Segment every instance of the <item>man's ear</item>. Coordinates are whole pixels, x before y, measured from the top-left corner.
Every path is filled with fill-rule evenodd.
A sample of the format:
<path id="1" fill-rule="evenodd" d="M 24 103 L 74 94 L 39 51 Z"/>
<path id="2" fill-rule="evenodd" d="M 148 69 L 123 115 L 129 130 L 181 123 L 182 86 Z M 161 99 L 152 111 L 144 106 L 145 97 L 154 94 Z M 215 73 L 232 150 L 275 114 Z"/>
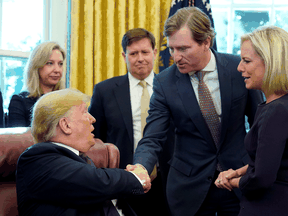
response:
<path id="1" fill-rule="evenodd" d="M 209 50 L 210 48 L 211 41 L 211 37 L 209 35 L 206 40 L 205 39 L 203 43 L 204 43 L 206 49 Z"/>
<path id="2" fill-rule="evenodd" d="M 156 47 L 153 51 L 154 57 L 156 60 L 157 56 L 157 49 Z"/>
<path id="3" fill-rule="evenodd" d="M 58 125 L 61 131 L 65 134 L 70 135 L 72 132 L 72 130 L 70 126 L 69 121 L 66 117 L 64 117 L 60 119 Z"/>
<path id="4" fill-rule="evenodd" d="M 124 59 L 124 60 L 126 64 L 126 56 L 125 52 L 122 52 L 122 55 Z"/>

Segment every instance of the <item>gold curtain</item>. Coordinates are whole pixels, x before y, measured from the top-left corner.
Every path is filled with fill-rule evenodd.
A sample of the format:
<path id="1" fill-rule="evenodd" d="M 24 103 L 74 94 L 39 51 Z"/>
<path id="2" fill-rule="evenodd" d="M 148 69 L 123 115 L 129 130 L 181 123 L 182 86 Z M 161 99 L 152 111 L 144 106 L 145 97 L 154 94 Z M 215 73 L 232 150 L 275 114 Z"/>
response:
<path id="1" fill-rule="evenodd" d="M 116 76 L 123 75 L 127 73 L 126 65 L 121 54 L 122 53 L 121 40 L 126 31 L 133 28 L 144 28 L 153 33 L 156 39 L 156 47 L 159 54 L 162 39 L 164 24 L 169 14 L 171 0 L 71 0 L 71 39 L 70 82 L 70 87 L 78 89 L 84 93 L 92 95 L 94 85 L 103 80 Z M 154 72 L 158 73 L 158 57 L 154 67 Z"/>

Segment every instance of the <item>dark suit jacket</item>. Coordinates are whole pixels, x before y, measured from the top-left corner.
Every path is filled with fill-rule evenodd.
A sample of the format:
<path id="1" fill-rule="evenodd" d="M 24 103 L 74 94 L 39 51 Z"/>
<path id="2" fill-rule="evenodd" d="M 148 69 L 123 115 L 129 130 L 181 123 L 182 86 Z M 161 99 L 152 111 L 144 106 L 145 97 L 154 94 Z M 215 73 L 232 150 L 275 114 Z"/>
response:
<path id="1" fill-rule="evenodd" d="M 105 205 L 105 201 L 117 198 L 120 196 L 136 194 L 144 194 L 142 186 L 132 173 L 118 169 L 113 169 L 97 168 L 88 164 L 81 158 L 71 151 L 63 147 L 58 146 L 51 143 L 40 143 L 28 148 L 20 157 L 17 164 L 16 187 L 17 191 L 18 209 L 20 215 L 39 216 L 51 215 L 56 216 L 77 216 L 86 216 L 90 215 L 97 216 L 103 215 L 103 208 Z"/>
<path id="2" fill-rule="evenodd" d="M 96 119 L 94 126 L 94 131 L 95 137 L 100 138 L 103 142 L 115 144 L 119 149 L 120 153 L 120 168 L 126 168 L 126 164 L 132 164 L 133 160 L 134 145 L 133 130 L 133 124 L 131 107 L 128 74 L 127 75 L 112 78 L 99 83 L 95 85 L 89 109 L 90 114 Z M 168 138 L 163 152 L 160 157 L 159 161 L 163 179 L 167 178 L 169 167 L 167 163 L 170 159 L 172 157 L 174 145 L 174 131 L 173 122 L 169 122 Z"/>
<path id="3" fill-rule="evenodd" d="M 130 97 L 130 92 L 128 74 L 127 75 L 112 78 L 99 83 L 95 85 L 89 109 L 90 114 L 95 117 L 96 121 L 94 124 L 94 131 L 95 137 L 100 138 L 103 142 L 115 144 L 119 149 L 120 153 L 120 168 L 126 168 L 126 164 L 132 164 L 133 160 L 134 149 L 133 124 Z M 151 212 L 149 209 L 154 208 L 149 203 L 158 203 L 157 207 L 165 208 L 168 212 L 166 205 L 167 200 L 164 200 L 166 184 L 169 168 L 170 167 L 168 163 L 172 156 L 174 148 L 174 138 L 175 140 L 173 122 L 169 121 L 169 129 L 167 133 L 168 138 L 164 145 L 163 151 L 159 158 L 160 174 L 162 178 L 158 178 L 157 183 L 154 181 L 151 191 L 141 198 L 141 201 L 133 199 L 128 201 L 134 210 L 138 213 L 147 214 L 143 210 L 142 205 L 137 203 L 145 203 L 151 207 L 146 209 L 146 211 Z M 165 213 L 163 208 L 163 213 L 168 215 L 170 213 Z M 154 202 L 154 199 L 158 200 Z"/>
<path id="4" fill-rule="evenodd" d="M 218 160 L 224 170 L 231 168 L 236 169 L 248 163 L 247 154 L 244 147 L 243 141 L 246 134 L 244 117 L 246 114 L 251 125 L 252 124 L 257 106 L 262 100 L 262 96 L 261 92 L 246 90 L 244 81 L 237 69 L 240 58 L 229 54 L 221 54 L 213 51 L 215 55 L 219 79 L 222 108 L 220 148 L 217 151 L 208 127 L 206 124 L 199 107 L 190 79 L 189 74 L 181 74 L 175 64 L 162 72 L 154 79 L 154 93 L 151 99 L 149 113 L 143 139 L 140 142 L 134 156 L 134 163 L 140 163 L 144 165 L 148 171 L 151 171 L 159 153 L 162 150 L 164 141 L 165 143 L 169 120 L 172 116 L 175 126 L 175 151 L 172 159 L 167 181 L 167 193 L 168 201 L 173 215 L 177 216 L 194 215 L 202 204 L 212 183 L 212 178 L 215 172 Z"/>
<path id="5" fill-rule="evenodd" d="M 0 128 L 4 127 L 4 123 L 3 125 L 4 121 L 4 117 L 3 102 L 2 93 L 0 90 Z"/>

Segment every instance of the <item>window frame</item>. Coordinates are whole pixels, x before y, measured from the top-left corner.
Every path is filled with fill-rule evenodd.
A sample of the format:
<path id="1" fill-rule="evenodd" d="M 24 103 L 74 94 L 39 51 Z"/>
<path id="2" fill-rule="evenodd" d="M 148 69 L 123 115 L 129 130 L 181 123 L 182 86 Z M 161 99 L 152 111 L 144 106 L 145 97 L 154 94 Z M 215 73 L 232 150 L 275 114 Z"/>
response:
<path id="1" fill-rule="evenodd" d="M 59 43 L 61 47 L 65 50 L 68 57 L 67 48 L 67 36 L 68 10 L 69 12 L 68 4 L 68 0 L 42 0 L 44 5 L 43 10 L 43 26 L 44 26 L 42 34 L 42 42 L 50 40 L 51 41 L 55 41 Z M 22 59 L 28 59 L 30 55 L 30 52 L 9 50 L 5 49 L 0 49 L 0 59 L 4 58 L 13 58 L 21 60 Z M 5 65 L 1 59 L 0 61 L 0 77 L 1 81 L 0 82 L 1 86 L 0 86 L 3 98 L 4 100 L 6 93 L 7 95 L 5 80 L 6 74 L 4 73 L 5 69 Z M 0 0 L 0 36 L 2 32 L 2 16 L 3 4 L 4 0 Z M 69 74 L 67 70 L 66 74 L 66 80 L 69 76 L 67 74 Z M 66 81 L 68 87 L 69 83 Z M 1 39 L 0 42 L 1 44 Z"/>
<path id="2" fill-rule="evenodd" d="M 212 13 L 216 13 L 214 11 L 220 12 L 223 11 L 227 12 L 227 22 L 228 20 L 227 29 L 227 48 L 226 53 L 233 53 L 234 31 L 235 24 L 234 21 L 235 11 L 239 10 L 246 11 L 254 11 L 252 10 L 267 11 L 269 14 L 269 21 L 268 25 L 275 25 L 276 21 L 275 14 L 276 10 L 284 10 L 283 7 L 288 8 L 288 3 L 284 4 L 274 3 L 278 0 L 273 0 L 269 3 L 252 3 L 251 1 L 242 3 L 236 3 L 234 2 L 238 0 L 231 0 L 229 5 L 227 2 L 223 1 L 223 3 L 218 0 L 210 0 L 211 7 Z M 216 28 L 216 32 L 217 34 L 217 30 Z M 216 34 L 216 38 L 217 40 L 217 36 Z M 213 23 L 216 25 L 218 24 Z"/>
<path id="3" fill-rule="evenodd" d="M 68 0 L 43 0 L 43 6 L 44 4 L 43 13 L 44 18 L 43 21 L 43 36 L 42 41 L 52 40 L 58 42 L 66 51 L 67 33 L 67 27 L 68 5 Z M 30 52 L 17 51 L 11 50 L 0 49 L 0 57 L 9 57 L 29 59 Z M 4 92 L 4 82 L 5 74 L 2 74 L 3 68 L 0 61 L 1 92 Z M 2 18 L 0 13 L 0 36 L 2 32 L 2 21 L 1 23 Z M 2 9 L 3 0 L 0 0 L 0 11 L 1 13 Z"/>

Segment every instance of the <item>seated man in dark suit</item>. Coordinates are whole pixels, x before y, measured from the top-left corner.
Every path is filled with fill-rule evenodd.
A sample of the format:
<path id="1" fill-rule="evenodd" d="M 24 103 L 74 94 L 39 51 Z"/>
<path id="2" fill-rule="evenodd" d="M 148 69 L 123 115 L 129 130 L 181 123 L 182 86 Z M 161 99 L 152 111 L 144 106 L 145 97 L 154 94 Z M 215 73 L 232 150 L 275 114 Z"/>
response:
<path id="1" fill-rule="evenodd" d="M 87 111 L 87 104 L 90 98 L 77 90 L 65 89 L 46 94 L 38 100 L 34 107 L 32 119 L 32 124 L 31 131 L 36 144 L 28 148 L 19 158 L 17 166 L 16 182 L 18 209 L 20 215 L 39 216 L 51 215 L 56 216 L 78 216 L 103 215 L 113 216 L 119 215 L 117 211 L 110 200 L 122 196 L 136 195 L 143 194 L 150 189 L 151 185 L 150 179 L 147 172 L 143 172 L 142 168 L 136 171 L 130 172 L 120 169 L 116 169 L 96 168 L 90 158 L 86 160 L 81 158 L 81 154 L 87 152 L 95 143 L 93 132 L 94 128 L 92 124 L 96 121 Z"/>

